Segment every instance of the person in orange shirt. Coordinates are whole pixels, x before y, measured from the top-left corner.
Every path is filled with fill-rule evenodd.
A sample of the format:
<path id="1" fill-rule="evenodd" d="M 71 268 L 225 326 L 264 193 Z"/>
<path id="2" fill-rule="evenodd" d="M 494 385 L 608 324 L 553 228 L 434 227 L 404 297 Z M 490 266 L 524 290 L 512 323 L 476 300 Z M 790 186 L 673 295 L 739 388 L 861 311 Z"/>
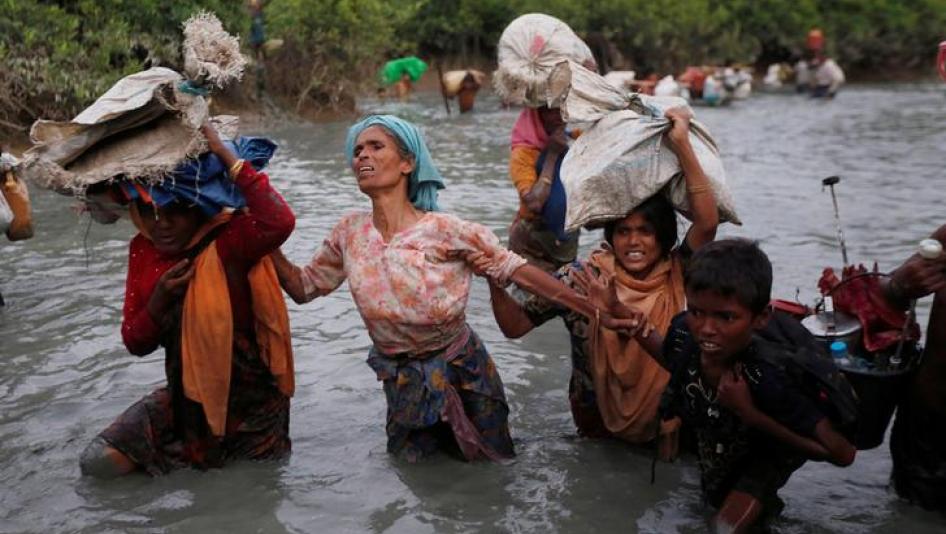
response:
<path id="1" fill-rule="evenodd" d="M 566 133 L 565 124 L 559 109 L 544 107 L 523 109 L 512 131 L 509 171 L 511 180 L 517 189 L 520 199 L 520 207 L 509 231 L 509 249 L 525 258 L 529 263 L 547 271 L 552 272 L 576 259 L 578 243 L 578 231 L 567 235 L 562 228 L 552 228 L 548 219 L 556 217 L 550 213 L 555 206 L 564 209 L 564 190 L 556 174 L 567 150 L 569 134 Z M 581 133 L 573 132 L 574 137 Z"/>

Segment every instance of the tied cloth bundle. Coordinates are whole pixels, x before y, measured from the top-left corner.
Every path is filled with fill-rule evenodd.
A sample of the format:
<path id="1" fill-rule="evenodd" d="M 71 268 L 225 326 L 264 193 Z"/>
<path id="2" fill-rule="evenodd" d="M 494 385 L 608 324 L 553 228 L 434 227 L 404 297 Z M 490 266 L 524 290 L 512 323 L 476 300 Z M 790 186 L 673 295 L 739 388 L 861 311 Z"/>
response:
<path id="1" fill-rule="evenodd" d="M 42 187 L 84 199 L 90 187 L 128 177 L 160 184 L 183 162 L 206 151 L 206 142 L 198 128 L 210 118 L 207 94 L 210 89 L 218 89 L 241 78 L 247 61 L 240 52 L 238 39 L 226 33 L 218 19 L 210 13 L 200 12 L 184 23 L 183 54 L 185 58 L 185 75 L 164 67 L 155 67 L 123 78 L 72 120 L 63 122 L 39 120 L 31 127 L 32 146 L 17 169 L 17 175 Z M 215 126 L 223 138 L 232 139 L 237 135 L 236 117 L 218 117 Z"/>

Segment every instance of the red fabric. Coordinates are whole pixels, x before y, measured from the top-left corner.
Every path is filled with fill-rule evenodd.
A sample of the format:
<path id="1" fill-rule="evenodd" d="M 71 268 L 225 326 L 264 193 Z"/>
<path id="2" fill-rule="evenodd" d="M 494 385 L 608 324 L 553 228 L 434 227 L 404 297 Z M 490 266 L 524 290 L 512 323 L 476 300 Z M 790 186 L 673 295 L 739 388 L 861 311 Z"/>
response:
<path id="1" fill-rule="evenodd" d="M 295 222 L 294 214 L 286 202 L 270 185 L 266 174 L 257 172 L 249 165 L 244 165 L 236 181 L 246 200 L 247 208 L 233 216 L 216 239 L 218 254 L 225 267 L 235 329 L 252 338 L 254 326 L 249 283 L 247 277 L 249 270 L 263 257 L 275 250 L 292 232 Z M 151 353 L 158 347 L 160 327 L 147 311 L 147 303 L 161 275 L 186 255 L 166 256 L 159 253 L 148 239 L 139 234 L 132 239 L 129 252 L 129 264 L 123 313 L 122 332 L 123 341 L 131 354 L 142 355 Z"/>
<path id="2" fill-rule="evenodd" d="M 707 75 L 705 71 L 700 67 L 688 66 L 678 79 L 682 82 L 689 85 L 689 89 L 701 95 L 702 93 Z"/>
<path id="3" fill-rule="evenodd" d="M 939 44 L 939 50 L 937 60 L 937 69 L 941 78 L 946 82 L 946 41 L 944 41 Z"/>
<path id="4" fill-rule="evenodd" d="M 899 341 L 906 317 L 905 313 L 890 306 L 887 302 L 880 285 L 880 278 L 883 274 L 879 273 L 875 264 L 871 273 L 862 265 L 845 267 L 842 272 L 842 279 L 838 279 L 833 269 L 827 267 L 817 285 L 823 295 L 830 293 L 833 299 L 835 309 L 858 318 L 863 330 L 863 338 L 865 349 L 872 352 L 893 346 Z M 914 321 L 907 330 L 907 340 L 918 340 L 920 335 L 919 325 Z"/>

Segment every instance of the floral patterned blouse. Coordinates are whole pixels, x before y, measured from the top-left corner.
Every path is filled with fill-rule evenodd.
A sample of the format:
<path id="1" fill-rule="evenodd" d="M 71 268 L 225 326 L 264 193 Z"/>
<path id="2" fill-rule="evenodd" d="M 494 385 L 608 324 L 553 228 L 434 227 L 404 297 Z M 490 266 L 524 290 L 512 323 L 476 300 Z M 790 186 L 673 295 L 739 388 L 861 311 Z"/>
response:
<path id="1" fill-rule="evenodd" d="M 428 212 L 413 226 L 394 235 L 387 243 L 373 225 L 371 212 L 356 212 L 347 215 L 336 225 L 308 265 L 301 270 L 307 299 L 331 292 L 347 279 L 355 302 L 377 349 L 387 355 L 406 353 L 416 355 L 445 347 L 464 332 L 466 306 L 473 272 L 458 253 L 468 251 L 481 251 L 494 258 L 487 274 L 503 282 L 527 261 L 500 245 L 498 238 L 485 227 L 444 213 Z"/>

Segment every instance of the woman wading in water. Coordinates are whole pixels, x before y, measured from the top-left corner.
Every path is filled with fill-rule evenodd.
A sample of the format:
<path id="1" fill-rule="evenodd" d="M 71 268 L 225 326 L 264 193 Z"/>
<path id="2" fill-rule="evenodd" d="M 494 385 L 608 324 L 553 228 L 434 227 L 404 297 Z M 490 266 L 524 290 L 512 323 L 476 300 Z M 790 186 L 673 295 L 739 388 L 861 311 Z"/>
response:
<path id="1" fill-rule="evenodd" d="M 466 459 L 503 459 L 515 455 L 508 427 L 508 407 L 498 371 L 482 342 L 466 323 L 465 312 L 473 271 L 464 258 L 473 251 L 482 254 L 485 272 L 502 283 L 512 281 L 584 314 L 596 314 L 591 304 L 515 254 L 501 247 L 495 235 L 485 227 L 437 211 L 437 191 L 444 185 L 418 129 L 409 123 L 391 115 L 369 117 L 350 127 L 345 153 L 361 191 L 371 198 L 372 210 L 348 214 L 336 225 L 307 266 L 295 266 L 279 253 L 276 264 L 283 287 L 296 302 L 303 303 L 332 292 L 346 280 L 374 344 L 367 361 L 383 383 L 388 405 L 387 425 L 388 451 L 414 461 L 443 447 L 456 450 Z M 613 327 L 625 325 L 603 315 L 602 321 Z"/>
<path id="2" fill-rule="evenodd" d="M 177 172 L 162 184 L 144 187 L 127 181 L 120 186 L 131 203 L 131 216 L 140 232 L 131 241 L 122 330 L 123 341 L 130 352 L 142 356 L 164 346 L 167 383 L 127 409 L 87 447 L 80 460 L 83 473 L 107 478 L 142 469 L 155 476 L 179 467 L 213 468 L 233 459 L 266 459 L 284 457 L 292 448 L 288 434 L 289 398 L 293 392 L 293 366 L 286 307 L 269 254 L 289 236 L 295 225 L 294 214 L 280 195 L 270 187 L 268 177 L 252 168 L 265 166 L 275 147 L 265 139 L 240 139 L 234 146 L 248 161 L 240 160 L 209 125 L 202 128 L 214 155 L 189 163 L 200 177 L 196 182 Z"/>

